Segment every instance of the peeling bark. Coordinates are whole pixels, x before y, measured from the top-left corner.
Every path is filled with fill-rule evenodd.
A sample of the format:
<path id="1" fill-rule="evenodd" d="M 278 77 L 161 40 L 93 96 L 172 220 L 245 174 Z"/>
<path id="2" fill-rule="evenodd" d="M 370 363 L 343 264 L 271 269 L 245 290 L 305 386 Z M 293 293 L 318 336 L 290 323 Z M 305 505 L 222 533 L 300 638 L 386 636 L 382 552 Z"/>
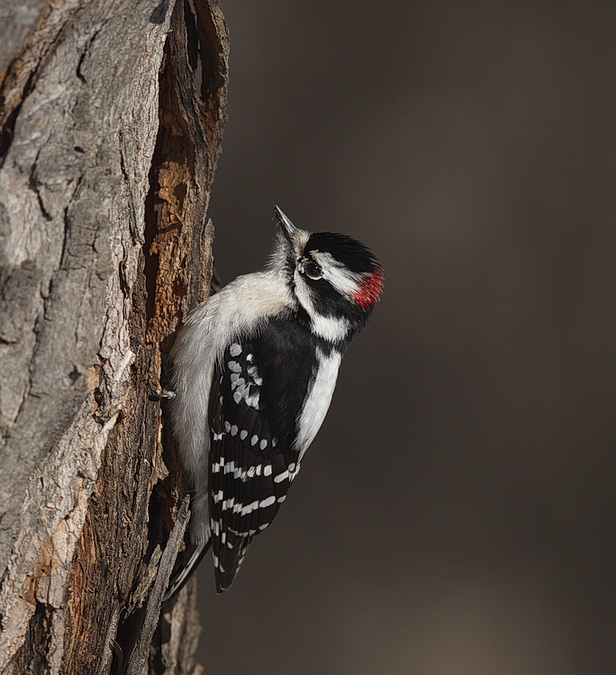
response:
<path id="1" fill-rule="evenodd" d="M 189 587 L 157 628 L 161 599 L 189 516 L 171 455 L 163 455 L 164 437 L 160 404 L 149 400 L 149 394 L 159 389 L 161 354 L 188 308 L 208 295 L 213 229 L 206 216 L 212 181 L 220 149 L 225 115 L 228 39 L 218 2 L 201 0 L 190 7 L 180 0 L 117 0 L 107 3 L 73 0 L 23 3 L 21 15 L 3 0 L 0 9 L 9 29 L 0 56 L 0 182 L 0 672 L 125 673 L 199 672 L 193 657 L 196 640 L 194 590 Z"/>

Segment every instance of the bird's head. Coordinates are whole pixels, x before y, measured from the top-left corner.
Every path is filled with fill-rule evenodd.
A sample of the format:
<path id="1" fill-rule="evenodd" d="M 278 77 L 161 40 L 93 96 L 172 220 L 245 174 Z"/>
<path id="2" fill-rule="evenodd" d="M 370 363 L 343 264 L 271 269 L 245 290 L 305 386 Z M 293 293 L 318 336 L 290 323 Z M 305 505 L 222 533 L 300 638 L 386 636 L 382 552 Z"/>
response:
<path id="1" fill-rule="evenodd" d="M 365 324 L 382 293 L 384 276 L 379 262 L 367 247 L 358 241 L 346 235 L 326 232 L 312 233 L 297 228 L 279 208 L 275 207 L 276 216 L 280 229 L 277 247 L 273 257 L 273 265 L 278 264 L 285 272 L 300 314 L 309 325 L 314 334 L 330 342 L 346 341 Z"/>

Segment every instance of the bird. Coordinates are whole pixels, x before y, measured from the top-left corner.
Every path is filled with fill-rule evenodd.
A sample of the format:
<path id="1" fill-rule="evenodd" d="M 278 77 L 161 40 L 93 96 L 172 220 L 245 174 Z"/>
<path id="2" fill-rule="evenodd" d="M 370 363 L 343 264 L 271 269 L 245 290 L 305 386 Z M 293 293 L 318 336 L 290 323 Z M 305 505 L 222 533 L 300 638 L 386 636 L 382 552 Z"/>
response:
<path id="1" fill-rule="evenodd" d="M 172 372 L 169 399 L 172 433 L 191 496 L 191 511 L 186 550 L 180 554 L 164 600 L 170 600 L 186 582 L 207 551 L 212 548 L 216 590 L 220 594 L 232 585 L 251 541 L 271 524 L 301 468 L 306 451 L 318 432 L 329 408 L 343 355 L 354 335 L 365 325 L 383 292 L 384 274 L 380 262 L 364 244 L 347 235 L 328 232 L 311 232 L 296 227 L 277 205 L 274 213 L 278 226 L 273 251 L 265 269 L 238 277 L 191 311 L 178 333 L 170 354 Z"/>

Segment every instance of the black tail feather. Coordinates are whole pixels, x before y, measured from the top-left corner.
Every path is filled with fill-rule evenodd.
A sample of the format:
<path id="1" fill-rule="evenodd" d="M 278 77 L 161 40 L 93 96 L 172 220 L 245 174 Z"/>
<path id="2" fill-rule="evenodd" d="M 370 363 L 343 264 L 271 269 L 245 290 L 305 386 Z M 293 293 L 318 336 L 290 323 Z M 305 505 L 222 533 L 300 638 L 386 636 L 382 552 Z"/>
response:
<path id="1" fill-rule="evenodd" d="M 211 541 L 211 538 L 203 545 L 191 545 L 179 555 L 175 566 L 171 576 L 168 589 L 162 601 L 167 602 L 176 596 L 188 581 L 209 549 Z"/>

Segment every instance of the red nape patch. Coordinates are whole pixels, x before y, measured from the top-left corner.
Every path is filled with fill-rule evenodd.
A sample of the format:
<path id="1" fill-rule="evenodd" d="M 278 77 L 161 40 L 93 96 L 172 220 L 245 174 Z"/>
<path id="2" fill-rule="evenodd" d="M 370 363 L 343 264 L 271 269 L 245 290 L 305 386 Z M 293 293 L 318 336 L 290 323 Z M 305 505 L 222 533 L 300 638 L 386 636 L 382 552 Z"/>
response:
<path id="1" fill-rule="evenodd" d="M 374 271 L 364 277 L 359 288 L 352 293 L 353 300 L 363 309 L 367 310 L 371 309 L 381 297 L 383 289 L 383 273 L 382 269 L 377 267 Z"/>

